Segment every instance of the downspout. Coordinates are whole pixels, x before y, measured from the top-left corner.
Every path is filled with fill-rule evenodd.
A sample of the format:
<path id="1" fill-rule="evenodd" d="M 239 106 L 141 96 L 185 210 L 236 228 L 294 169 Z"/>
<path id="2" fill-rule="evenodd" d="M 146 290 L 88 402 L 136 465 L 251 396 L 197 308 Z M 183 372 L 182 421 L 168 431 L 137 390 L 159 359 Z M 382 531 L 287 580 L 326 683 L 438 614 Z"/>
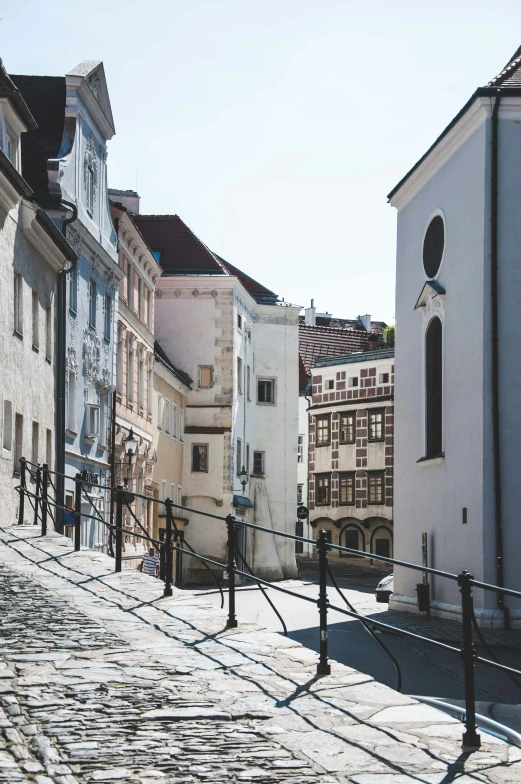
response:
<path id="1" fill-rule="evenodd" d="M 56 525 L 59 532 L 63 533 L 63 508 L 65 504 L 65 437 L 66 433 L 65 422 L 65 395 L 66 385 L 65 370 L 66 344 L 66 329 L 67 317 L 66 298 L 67 274 L 76 268 L 78 260 L 68 269 L 62 270 L 58 276 L 57 295 L 56 374 L 56 412 L 55 445 L 56 491 Z M 72 211 L 72 217 L 62 219 L 61 228 L 62 235 L 66 238 L 68 225 L 75 221 L 79 215 L 76 205 L 64 200 L 60 200 L 60 204 L 65 206 Z"/>
<path id="2" fill-rule="evenodd" d="M 501 97 L 501 92 L 498 88 L 492 113 L 491 164 L 491 315 L 492 337 L 492 404 L 493 438 L 494 486 L 495 518 L 496 568 L 496 581 L 500 589 L 504 587 L 503 535 L 502 516 L 501 479 L 500 431 L 499 416 L 499 340 L 498 317 L 498 162 L 499 108 Z M 509 608 L 505 607 L 503 591 L 497 591 L 497 608 L 503 613 L 505 630 L 510 628 Z"/>
<path id="3" fill-rule="evenodd" d="M 310 531 L 309 508 L 309 444 L 310 422 L 310 418 L 309 411 L 311 407 L 312 403 L 312 398 L 309 394 L 305 394 L 304 396 L 308 404 L 306 412 L 308 419 L 308 429 L 307 433 L 308 437 L 307 450 L 307 460 L 306 483 L 306 495 L 308 512 L 307 525 L 307 538 L 312 538 Z M 312 376 L 310 380 L 312 383 Z"/>

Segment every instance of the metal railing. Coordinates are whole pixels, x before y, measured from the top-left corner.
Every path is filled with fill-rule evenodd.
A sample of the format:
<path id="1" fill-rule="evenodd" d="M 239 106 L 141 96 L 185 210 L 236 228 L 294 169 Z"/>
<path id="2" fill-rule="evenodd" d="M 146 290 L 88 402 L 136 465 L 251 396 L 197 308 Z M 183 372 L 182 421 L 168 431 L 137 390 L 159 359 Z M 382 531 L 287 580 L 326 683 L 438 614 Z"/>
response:
<path id="1" fill-rule="evenodd" d="M 226 629 L 237 628 L 236 605 L 236 583 L 238 577 L 256 583 L 282 623 L 286 637 L 287 630 L 282 617 L 266 592 L 267 587 L 317 606 L 319 618 L 319 660 L 316 671 L 319 676 L 328 676 L 331 671 L 328 655 L 328 612 L 332 610 L 360 621 L 365 628 L 391 659 L 396 670 L 398 690 L 401 690 L 401 674 L 399 664 L 382 640 L 374 636 L 375 629 L 390 635 L 423 642 L 461 657 L 464 675 L 465 710 L 462 720 L 466 724 L 461 746 L 466 750 L 479 750 L 481 743 L 476 721 L 475 666 L 480 663 L 505 673 L 521 689 L 521 684 L 515 676 L 521 676 L 521 670 L 501 664 L 488 647 L 475 618 L 472 593 L 473 587 L 506 594 L 521 599 L 521 592 L 478 581 L 466 570 L 456 574 L 400 560 L 329 543 L 325 529 L 320 531 L 316 540 L 276 530 L 235 518 L 232 514 L 224 516 L 181 505 L 168 498 L 164 501 L 129 491 L 126 487 L 105 488 L 114 493 L 116 505 L 115 525 L 108 524 L 94 508 L 96 515 L 86 515 L 81 509 L 81 500 L 85 495 L 85 482 L 79 473 L 75 476 L 74 549 L 79 552 L 81 545 L 81 518 L 86 517 L 98 520 L 108 527 L 115 539 L 115 571 L 120 573 L 122 566 L 123 535 L 129 534 L 159 547 L 164 563 L 164 597 L 172 597 L 173 553 L 179 552 L 204 564 L 217 584 L 221 594 L 221 607 L 225 607 L 223 585 L 211 566 L 223 571 L 227 578 L 228 608 Z M 337 585 L 328 560 L 328 553 L 332 550 L 371 559 L 451 580 L 457 583 L 461 592 L 462 641 L 460 648 L 363 615 L 355 610 Z M 318 552 L 319 590 L 317 599 L 300 594 L 282 585 L 264 580 L 253 573 L 238 545 L 238 534 L 243 527 L 275 536 L 314 545 Z M 227 563 L 196 553 L 177 528 L 174 515 L 175 508 L 225 523 L 227 530 Z M 42 537 L 46 535 L 48 515 L 54 519 L 52 507 L 59 506 L 49 498 L 48 489 L 54 474 L 47 465 L 37 466 L 21 458 L 19 522 L 23 522 L 25 498 L 29 499 L 34 511 L 34 524 L 40 520 Z M 164 505 L 166 525 L 164 541 L 154 540 L 143 527 L 130 506 L 136 497 Z M 347 606 L 340 607 L 329 602 L 327 592 L 327 576 Z M 126 507 L 143 533 L 125 529 L 123 525 L 123 511 Z M 473 639 L 473 628 L 491 658 L 489 659 L 477 655 Z M 30 472 L 35 482 L 35 494 L 27 488 L 26 472 Z M 244 568 L 238 568 L 238 558 Z"/>

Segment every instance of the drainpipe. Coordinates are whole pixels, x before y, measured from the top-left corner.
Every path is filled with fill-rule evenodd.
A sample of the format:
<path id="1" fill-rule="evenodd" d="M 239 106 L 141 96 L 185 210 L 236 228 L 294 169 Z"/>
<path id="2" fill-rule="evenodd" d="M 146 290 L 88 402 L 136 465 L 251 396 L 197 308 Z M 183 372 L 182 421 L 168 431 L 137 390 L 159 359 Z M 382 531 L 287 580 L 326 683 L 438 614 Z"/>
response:
<path id="1" fill-rule="evenodd" d="M 493 439 L 494 483 L 496 562 L 496 582 L 500 588 L 504 587 L 503 539 L 502 514 L 501 479 L 500 431 L 499 416 L 499 340 L 498 317 L 498 162 L 499 108 L 501 97 L 501 92 L 498 88 L 492 113 L 491 164 L 491 315 L 492 337 L 492 405 Z M 503 591 L 497 591 L 497 608 L 503 612 L 505 630 L 510 628 L 509 608 L 505 607 Z"/>
<path id="2" fill-rule="evenodd" d="M 310 418 L 309 411 L 311 407 L 312 403 L 312 397 L 306 393 L 304 396 L 307 402 L 307 407 L 306 412 L 308 419 L 308 433 L 307 456 L 307 461 L 306 484 L 306 490 L 307 506 L 309 511 L 309 442 L 310 422 Z M 307 523 L 307 538 L 312 538 L 310 534 L 310 523 L 309 516 L 308 514 Z"/>
<path id="3" fill-rule="evenodd" d="M 64 479 L 65 469 L 65 393 L 66 387 L 65 368 L 66 346 L 66 327 L 67 319 L 66 296 L 67 274 L 76 268 L 78 261 L 75 261 L 69 269 L 62 270 L 58 277 L 57 294 L 56 375 L 56 413 L 55 436 L 56 494 L 56 522 L 58 531 L 63 533 L 63 509 L 65 502 L 65 483 Z M 61 228 L 62 233 L 66 238 L 67 226 L 77 219 L 78 213 L 76 205 L 64 200 L 60 200 L 59 206 L 63 205 L 72 211 L 72 217 L 62 219 Z"/>

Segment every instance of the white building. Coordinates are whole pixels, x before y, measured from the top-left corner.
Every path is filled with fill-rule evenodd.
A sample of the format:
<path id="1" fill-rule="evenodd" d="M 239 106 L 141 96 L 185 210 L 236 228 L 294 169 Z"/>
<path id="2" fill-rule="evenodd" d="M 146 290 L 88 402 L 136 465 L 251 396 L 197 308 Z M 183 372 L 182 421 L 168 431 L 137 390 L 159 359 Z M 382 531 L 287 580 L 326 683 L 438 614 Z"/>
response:
<path id="1" fill-rule="evenodd" d="M 89 481 L 92 501 L 100 517 L 108 518 L 108 492 L 103 488 L 110 483 L 110 432 L 112 393 L 114 389 L 115 359 L 114 322 L 118 307 L 118 291 L 122 273 L 117 262 L 116 235 L 111 219 L 107 191 L 107 143 L 115 132 L 102 62 L 85 61 L 63 77 L 15 76 L 14 80 L 34 112 L 39 129 L 25 134 L 22 144 L 22 172 L 35 192 L 38 201 L 58 224 L 72 210 L 73 223 L 67 230 L 67 236 L 79 259 L 76 267 L 67 276 L 67 283 L 58 288 L 58 352 L 57 381 L 59 401 L 56 426 L 57 471 L 65 470 L 70 478 L 65 481 L 65 504 L 72 507 L 74 502 L 74 477 L 78 472 Z M 85 517 L 82 527 L 82 543 L 101 550 L 106 547 L 108 529 L 101 523 Z M 92 503 L 84 498 L 83 513 L 93 515 Z"/>
<path id="2" fill-rule="evenodd" d="M 6 72 L 0 59 L 0 361 L 1 369 L 0 392 L 1 414 L 0 505 L 6 522 L 13 523 L 20 498 L 15 488 L 20 482 L 20 460 L 22 456 L 36 465 L 47 463 L 51 470 L 54 466 L 54 442 L 56 405 L 55 352 L 55 317 L 57 280 L 62 271 L 76 261 L 76 255 L 60 231 L 34 200 L 33 191 L 21 175 L 22 166 L 21 135 L 36 130 L 34 117 L 14 83 Z M 30 502 L 26 497 L 23 521 L 33 522 L 34 516 Z M 34 493 L 35 485 L 27 475 L 27 488 Z"/>
<path id="3" fill-rule="evenodd" d="M 521 161 L 521 48 L 501 74 L 486 86 L 477 90 L 432 146 L 388 196 L 398 213 L 396 314 L 398 335 L 396 354 L 395 555 L 402 560 L 421 562 L 422 532 L 428 535 L 431 566 L 455 573 L 467 568 L 481 581 L 521 590 L 518 457 L 521 438 L 521 366 L 517 358 L 521 288 L 519 249 L 521 245 L 521 187 L 519 176 Z M 435 612 L 457 613 L 460 600 L 458 585 L 445 579 L 430 579 Z M 392 606 L 411 610 L 415 604 L 416 573 L 397 568 Z M 492 592 L 474 591 L 481 624 L 503 624 L 503 598 Z M 505 598 L 512 619 L 521 619 L 520 602 Z"/>
<path id="4" fill-rule="evenodd" d="M 155 331 L 158 341 L 173 363 L 195 380 L 188 394 L 183 481 L 183 501 L 186 505 L 219 514 L 244 513 L 247 520 L 284 532 L 295 531 L 296 509 L 298 410 L 298 308 L 279 302 L 275 294 L 211 252 L 177 216 L 138 216 L 133 218 L 164 269 L 162 278 L 157 282 Z M 274 580 L 295 575 L 294 542 L 245 529 L 240 548 L 257 575 Z M 185 537 L 199 553 L 222 560 L 226 558 L 226 526 L 188 512 L 189 524 Z M 186 558 L 187 580 L 207 580 L 203 566 Z M 244 466 L 247 481 L 244 501 L 240 474 Z"/>

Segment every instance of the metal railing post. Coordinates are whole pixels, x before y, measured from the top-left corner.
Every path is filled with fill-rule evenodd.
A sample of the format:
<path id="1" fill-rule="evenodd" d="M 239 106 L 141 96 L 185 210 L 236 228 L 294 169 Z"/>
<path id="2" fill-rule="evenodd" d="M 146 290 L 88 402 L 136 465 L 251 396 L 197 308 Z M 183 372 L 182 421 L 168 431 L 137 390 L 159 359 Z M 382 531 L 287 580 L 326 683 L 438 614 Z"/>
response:
<path id="1" fill-rule="evenodd" d="M 476 731 L 477 727 L 476 722 L 475 689 L 474 672 L 476 655 L 472 635 L 472 619 L 473 609 L 472 586 L 471 581 L 474 576 L 465 570 L 457 576 L 462 598 L 462 618 L 463 646 L 461 654 L 464 670 L 465 700 L 465 722 L 466 730 L 463 735 L 462 746 L 463 750 L 478 750 L 481 744 L 480 736 Z"/>
<path id="2" fill-rule="evenodd" d="M 116 519 L 115 542 L 115 572 L 121 572 L 122 558 L 122 548 L 123 526 L 123 487 L 119 485 L 116 489 Z"/>
<path id="3" fill-rule="evenodd" d="M 164 597 L 172 596 L 173 559 L 172 538 L 172 522 L 173 514 L 172 507 L 173 503 L 172 499 L 168 498 L 165 501 L 166 518 L 165 545 L 165 578 Z"/>
<path id="4" fill-rule="evenodd" d="M 35 489 L 35 494 L 34 515 L 33 524 L 36 525 L 38 524 L 38 512 L 40 500 L 41 478 L 41 469 L 38 463 L 36 472 Z"/>
<path id="5" fill-rule="evenodd" d="M 42 485 L 41 494 L 42 498 L 41 505 L 41 535 L 46 537 L 47 531 L 48 500 L 48 479 L 49 481 L 48 465 L 44 462 L 42 469 Z"/>
<path id="6" fill-rule="evenodd" d="M 26 482 L 26 460 L 23 456 L 20 460 L 20 498 L 19 509 L 18 524 L 22 526 L 24 519 L 25 500 Z"/>
<path id="7" fill-rule="evenodd" d="M 236 560 L 235 556 L 236 546 L 236 538 L 235 519 L 233 515 L 229 514 L 226 518 L 227 531 L 228 565 L 228 587 L 229 599 L 228 618 L 226 628 L 237 628 L 238 625 L 235 613 L 235 580 Z"/>
<path id="8" fill-rule="evenodd" d="M 75 515 L 74 538 L 74 549 L 76 552 L 80 551 L 81 541 L 81 505 L 82 483 L 82 477 L 80 473 L 77 473 L 75 477 Z"/>
<path id="9" fill-rule="evenodd" d="M 321 530 L 317 542 L 319 561 L 319 596 L 317 602 L 319 610 L 320 630 L 320 656 L 317 671 L 317 675 L 329 675 L 331 672 L 331 668 L 328 662 L 328 636 L 327 613 L 328 604 L 327 593 L 327 536 L 325 530 Z"/>

